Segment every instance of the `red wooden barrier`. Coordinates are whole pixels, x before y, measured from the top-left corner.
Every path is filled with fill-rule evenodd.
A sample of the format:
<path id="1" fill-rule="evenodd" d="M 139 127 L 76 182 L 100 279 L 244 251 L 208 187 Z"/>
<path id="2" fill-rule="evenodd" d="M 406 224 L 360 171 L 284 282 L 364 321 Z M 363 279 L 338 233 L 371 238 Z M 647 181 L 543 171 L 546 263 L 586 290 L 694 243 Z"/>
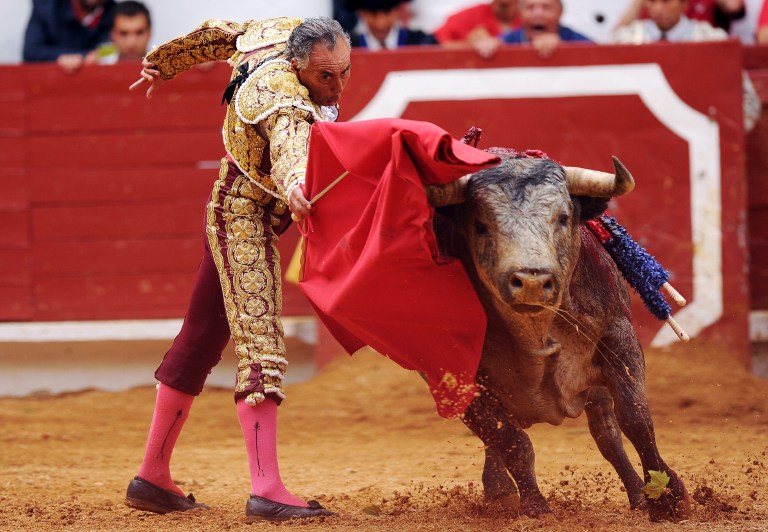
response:
<path id="1" fill-rule="evenodd" d="M 203 241 L 203 210 L 223 152 L 220 133 L 223 110 L 218 103 L 229 73 L 226 65 L 217 65 L 212 71 L 190 71 L 149 100 L 127 90 L 139 71 L 135 65 L 87 68 L 75 76 L 67 76 L 51 65 L 0 67 L 7 84 L 0 92 L 0 177 L 7 192 L 0 201 L 0 219 L 5 237 L 0 245 L 0 320 L 57 320 L 180 317 L 184 312 L 193 275 L 201 256 Z M 296 286 L 287 286 L 283 301 L 287 315 L 312 313 Z M 285 237 L 283 264 L 286 268 L 298 238 L 293 231 Z"/>
<path id="2" fill-rule="evenodd" d="M 768 184 L 768 122 L 768 45 L 745 48 L 744 65 L 748 71 L 764 105 L 763 116 L 753 131 L 746 136 L 748 191 L 748 221 L 749 231 L 750 269 L 749 282 L 752 309 L 768 310 L 768 246 Z"/>
<path id="3" fill-rule="evenodd" d="M 632 195 L 614 202 L 611 211 L 671 271 L 675 286 L 692 300 L 690 322 L 704 324 L 695 333 L 722 344 L 746 362 L 748 358 L 747 319 L 750 293 L 747 274 L 747 238 L 753 248 L 752 295 L 759 308 L 768 308 L 766 240 L 757 230 L 747 237 L 745 158 L 740 105 L 741 48 L 735 42 L 711 44 L 628 46 L 564 46 L 551 60 L 542 60 L 529 50 L 509 48 L 488 62 L 467 51 L 428 49 L 375 53 L 355 52 L 352 79 L 342 100 L 342 119 L 369 118 L 381 113 L 434 122 L 458 137 L 473 125 L 484 129 L 480 147 L 501 146 L 542 149 L 564 164 L 611 170 L 610 155 L 617 154 L 635 175 L 639 186 Z M 0 89 L 0 183 L 0 222 L 4 237 L 0 244 L 0 320 L 42 320 L 181 317 L 202 246 L 202 211 L 222 153 L 220 133 L 223 110 L 218 103 L 230 69 L 223 63 L 208 71 L 192 70 L 164 87 L 150 100 L 126 90 L 139 71 L 135 64 L 86 68 L 76 76 L 67 76 L 51 65 L 0 67 L 4 83 Z M 762 152 L 768 123 L 765 119 L 748 139 L 750 173 L 768 176 L 768 165 Z M 648 344 L 662 327 L 635 301 L 634 310 L 642 341 Z M 761 222 L 766 216 L 766 187 L 750 189 L 750 222 Z M 747 54 L 747 65 L 756 72 L 759 88 L 765 96 L 766 52 L 756 48 Z M 284 301 L 286 315 L 312 313 L 298 290 L 288 285 Z M 296 231 L 289 231 L 282 245 L 284 271 L 296 244 Z M 709 318 L 710 300 L 722 307 Z"/>

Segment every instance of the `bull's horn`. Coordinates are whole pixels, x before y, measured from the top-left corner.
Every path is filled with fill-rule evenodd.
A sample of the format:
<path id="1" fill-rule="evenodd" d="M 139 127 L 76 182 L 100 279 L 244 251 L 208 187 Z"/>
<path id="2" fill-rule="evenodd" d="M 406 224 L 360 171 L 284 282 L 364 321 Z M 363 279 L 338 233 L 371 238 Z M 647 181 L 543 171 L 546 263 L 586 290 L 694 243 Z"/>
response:
<path id="1" fill-rule="evenodd" d="M 463 203 L 466 196 L 464 196 L 467 184 L 471 176 L 468 174 L 452 182 L 442 185 L 429 185 L 425 187 L 426 194 L 429 204 L 433 207 L 440 207 Z"/>
<path id="2" fill-rule="evenodd" d="M 587 196 L 608 198 L 622 195 L 632 191 L 635 185 L 633 177 L 617 157 L 612 156 L 615 169 L 615 175 L 599 171 L 575 167 L 564 167 L 566 180 L 570 194 L 577 196 Z"/>

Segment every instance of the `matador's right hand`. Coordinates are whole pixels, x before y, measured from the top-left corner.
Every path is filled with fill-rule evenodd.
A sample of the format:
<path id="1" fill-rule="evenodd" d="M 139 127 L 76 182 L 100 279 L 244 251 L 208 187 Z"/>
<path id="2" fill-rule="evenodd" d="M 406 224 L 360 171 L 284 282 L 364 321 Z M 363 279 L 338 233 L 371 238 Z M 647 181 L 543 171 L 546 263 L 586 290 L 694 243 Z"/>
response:
<path id="1" fill-rule="evenodd" d="M 129 87 L 129 90 L 133 90 L 139 88 L 142 84 L 147 83 L 149 84 L 146 94 L 147 99 L 151 98 L 152 94 L 165 80 L 160 76 L 160 72 L 154 68 L 155 64 L 150 62 L 145 58 L 142 63 L 143 68 L 140 73 L 140 78 Z"/>
<path id="2" fill-rule="evenodd" d="M 305 195 L 303 185 L 299 185 L 294 187 L 291 191 L 288 198 L 289 208 L 292 213 L 292 218 L 296 221 L 300 221 L 311 214 L 312 204 L 306 199 Z"/>

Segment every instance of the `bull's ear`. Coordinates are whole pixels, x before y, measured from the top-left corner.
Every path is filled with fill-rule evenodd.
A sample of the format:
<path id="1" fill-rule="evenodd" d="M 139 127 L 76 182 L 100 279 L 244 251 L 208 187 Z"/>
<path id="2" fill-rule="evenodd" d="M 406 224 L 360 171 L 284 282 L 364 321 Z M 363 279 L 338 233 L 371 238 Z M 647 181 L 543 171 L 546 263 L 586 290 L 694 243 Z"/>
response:
<path id="1" fill-rule="evenodd" d="M 604 213 L 607 209 L 610 198 L 604 198 L 584 196 L 578 196 L 573 198 L 575 202 L 578 202 L 580 206 L 580 223 L 583 223 L 589 220 L 597 217 Z"/>
<path id="2" fill-rule="evenodd" d="M 464 202 L 467 184 L 472 174 L 468 174 L 452 182 L 442 185 L 429 185 L 425 187 L 425 190 L 429 204 L 434 208 L 458 204 Z"/>

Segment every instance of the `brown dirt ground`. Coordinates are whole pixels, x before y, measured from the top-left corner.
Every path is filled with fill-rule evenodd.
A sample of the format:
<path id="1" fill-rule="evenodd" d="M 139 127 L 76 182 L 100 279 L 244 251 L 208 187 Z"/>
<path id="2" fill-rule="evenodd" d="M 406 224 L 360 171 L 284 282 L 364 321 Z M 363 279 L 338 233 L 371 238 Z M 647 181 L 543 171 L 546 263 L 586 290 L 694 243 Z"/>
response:
<path id="1" fill-rule="evenodd" d="M 584 416 L 557 427 L 541 425 L 529 429 L 537 455 L 537 473 L 543 491 L 555 514 L 541 519 L 520 518 L 483 504 L 481 483 L 482 445 L 459 421 L 439 419 L 422 379 L 370 351 L 336 361 L 313 379 L 290 386 L 280 417 L 280 448 L 282 476 L 296 494 L 317 499 L 341 515 L 335 518 L 264 526 L 269 529 L 402 531 L 547 530 L 768 530 L 768 382 L 753 376 L 725 356 L 700 343 L 647 352 L 648 392 L 661 454 L 685 481 L 693 500 L 693 518 L 680 524 L 650 524 L 645 513 L 630 511 L 616 474 L 601 457 L 589 435 Z M 249 483 L 245 456 L 230 390 L 207 389 L 197 401 L 174 454 L 173 473 L 180 486 L 214 509 L 162 516 L 129 509 L 122 504 L 125 486 L 138 469 L 153 405 L 155 388 L 143 387 L 124 392 L 87 391 L 56 396 L 0 399 L 0 530 L 248 530 L 243 518 Z"/>

